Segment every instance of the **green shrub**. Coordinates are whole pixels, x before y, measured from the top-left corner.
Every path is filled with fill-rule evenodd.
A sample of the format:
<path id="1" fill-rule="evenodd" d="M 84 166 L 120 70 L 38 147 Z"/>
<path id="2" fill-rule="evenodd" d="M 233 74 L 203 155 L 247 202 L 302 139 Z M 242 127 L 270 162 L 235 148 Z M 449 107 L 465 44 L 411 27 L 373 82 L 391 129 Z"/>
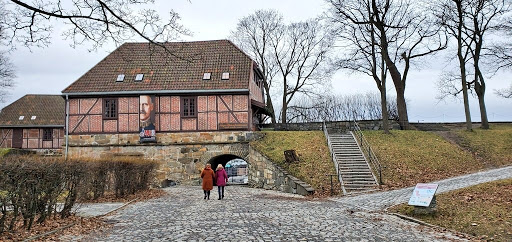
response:
<path id="1" fill-rule="evenodd" d="M 63 218 L 69 216 L 77 200 L 82 199 L 97 199 L 101 197 L 108 191 L 115 192 L 117 197 L 122 197 L 148 188 L 153 176 L 156 162 L 139 159 L 128 159 L 78 160 L 64 161 L 58 158 L 46 158 L 38 156 L 6 156 L 0 163 L 0 233 L 14 230 L 16 222 L 22 219 L 24 228 L 30 230 L 34 222 L 42 223 L 52 214 L 57 215 L 57 202 L 64 203 L 59 215 Z"/>

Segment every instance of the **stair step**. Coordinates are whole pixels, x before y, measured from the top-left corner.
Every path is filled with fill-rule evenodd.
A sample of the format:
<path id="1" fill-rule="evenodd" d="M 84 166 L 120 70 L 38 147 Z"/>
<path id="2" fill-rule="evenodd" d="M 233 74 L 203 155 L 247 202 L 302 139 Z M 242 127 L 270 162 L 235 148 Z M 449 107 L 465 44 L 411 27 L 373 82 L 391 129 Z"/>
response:
<path id="1" fill-rule="evenodd" d="M 373 178 L 371 177 L 354 178 L 348 177 L 342 177 L 343 181 L 346 183 L 369 183 L 373 184 L 375 182 Z"/>
<path id="2" fill-rule="evenodd" d="M 343 172 L 342 175 L 352 175 L 350 174 L 359 175 L 367 175 L 372 176 L 372 173 L 368 171 L 364 172 L 353 172 L 349 171 L 347 172 Z"/>
<path id="3" fill-rule="evenodd" d="M 366 182 L 352 181 L 348 181 L 342 180 L 344 181 L 344 185 L 346 186 L 361 187 L 367 187 L 374 186 L 376 185 L 375 181 L 369 182 L 371 181 Z"/>
<path id="4" fill-rule="evenodd" d="M 369 167 L 365 164 L 351 163 L 345 163 L 341 164 L 338 164 L 339 167 L 354 168 L 367 168 Z"/>
<path id="5" fill-rule="evenodd" d="M 369 174 L 364 175 L 358 174 L 342 174 L 343 179 L 344 178 L 346 177 L 359 178 L 363 177 L 367 178 L 368 177 L 373 178 L 373 176 Z"/>

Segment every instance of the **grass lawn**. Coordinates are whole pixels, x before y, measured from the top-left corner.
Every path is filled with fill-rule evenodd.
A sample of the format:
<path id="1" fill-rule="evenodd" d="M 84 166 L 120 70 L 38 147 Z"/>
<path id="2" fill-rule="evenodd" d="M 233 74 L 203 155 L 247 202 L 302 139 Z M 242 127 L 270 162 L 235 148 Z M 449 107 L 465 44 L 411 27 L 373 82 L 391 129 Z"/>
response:
<path id="1" fill-rule="evenodd" d="M 393 130 L 390 135 L 385 134 L 381 131 L 364 131 L 365 136 L 369 142 L 381 163 L 386 168 L 383 168 L 383 184 L 389 188 L 397 188 L 414 186 L 417 183 L 429 182 L 458 175 L 477 171 L 486 167 L 476 160 L 470 153 L 447 141 L 440 136 L 431 132 L 406 130 L 408 131 L 397 130 Z"/>
<path id="2" fill-rule="evenodd" d="M 389 210 L 396 212 L 422 220 L 426 222 L 451 229 L 469 234 L 485 240 L 508 241 L 512 241 L 512 179 L 487 183 L 442 194 L 437 196 L 437 206 L 438 212 L 434 215 L 414 215 L 412 206 L 406 204 L 398 205 Z"/>
<path id="3" fill-rule="evenodd" d="M 490 167 L 497 167 L 512 164 L 512 124 L 492 124 L 489 130 L 475 129 L 471 132 L 461 130 L 456 132 L 456 135 L 460 137 L 462 146 L 474 152 L 484 160 L 485 160 Z"/>
<path id="4" fill-rule="evenodd" d="M 0 148 L 0 157 L 2 157 L 10 151 L 10 149 L 6 148 Z"/>
<path id="5" fill-rule="evenodd" d="M 322 131 L 271 131 L 264 132 L 265 136 L 263 139 L 251 143 L 252 147 L 264 154 L 281 167 L 285 169 L 292 175 L 308 183 L 318 192 L 324 192 L 330 190 L 330 179 L 324 174 L 337 174 L 334 165 L 331 159 L 325 136 Z M 284 150 L 295 150 L 301 162 L 290 164 L 286 164 L 284 156 Z M 336 186 L 337 180 L 338 179 L 333 179 Z"/>

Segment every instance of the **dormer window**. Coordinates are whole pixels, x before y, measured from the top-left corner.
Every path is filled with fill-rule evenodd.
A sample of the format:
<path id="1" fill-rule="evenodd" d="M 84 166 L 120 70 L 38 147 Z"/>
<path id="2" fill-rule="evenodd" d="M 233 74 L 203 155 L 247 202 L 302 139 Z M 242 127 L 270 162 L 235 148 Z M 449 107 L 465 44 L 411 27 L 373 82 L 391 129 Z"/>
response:
<path id="1" fill-rule="evenodd" d="M 31 120 L 35 120 L 36 118 L 36 116 L 31 116 Z"/>
<path id="2" fill-rule="evenodd" d="M 203 80 L 211 80 L 211 73 L 207 72 L 209 73 L 204 73 L 203 76 Z"/>
<path id="3" fill-rule="evenodd" d="M 123 74 L 119 74 L 117 77 L 116 82 L 123 82 L 125 77 L 125 75 Z"/>
<path id="4" fill-rule="evenodd" d="M 135 77 L 135 81 L 139 82 L 143 80 L 144 74 L 137 74 Z"/>
<path id="5" fill-rule="evenodd" d="M 229 80 L 230 73 L 229 72 L 226 72 L 222 73 L 221 81 L 222 80 Z"/>

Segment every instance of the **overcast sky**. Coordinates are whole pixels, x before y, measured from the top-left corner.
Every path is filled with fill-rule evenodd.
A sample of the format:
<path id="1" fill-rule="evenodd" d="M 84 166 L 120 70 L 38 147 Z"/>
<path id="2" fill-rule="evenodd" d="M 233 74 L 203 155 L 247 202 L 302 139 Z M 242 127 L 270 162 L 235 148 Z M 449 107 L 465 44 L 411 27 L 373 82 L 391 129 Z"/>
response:
<path id="1" fill-rule="evenodd" d="M 60 94 L 62 90 L 81 76 L 107 55 L 115 49 L 115 45 L 108 45 L 94 52 L 89 52 L 86 46 L 79 46 L 75 49 L 71 48 L 68 41 L 64 41 L 59 30 L 63 26 L 56 26 L 52 44 L 46 48 L 35 48 L 29 50 L 21 46 L 9 56 L 16 67 L 17 75 L 16 81 L 17 85 L 12 92 L 6 103 L 0 103 L 0 108 L 14 101 L 27 94 Z M 258 1 L 218 0 L 214 1 L 208 0 L 175 0 L 171 1 L 157 0 L 156 5 L 162 16 L 167 16 L 164 12 L 172 8 L 181 15 L 181 24 L 193 32 L 193 36 L 182 38 L 188 41 L 226 39 L 229 35 L 230 31 L 234 30 L 239 19 L 252 13 L 256 10 L 270 8 L 275 9 L 283 14 L 285 21 L 298 21 L 316 17 L 326 10 L 326 5 L 323 0 L 262 0 Z M 465 120 L 463 105 L 460 100 L 449 100 L 441 102 L 435 98 L 437 91 L 436 82 L 445 68 L 444 59 L 441 55 L 426 60 L 428 66 L 420 70 L 412 68 L 409 75 L 406 90 L 406 96 L 408 100 L 409 120 L 413 122 L 461 122 Z M 487 79 L 487 87 L 486 100 L 489 121 L 512 121 L 512 99 L 506 99 L 498 97 L 494 94 L 494 90 L 509 87 L 512 80 L 512 74 L 508 72 L 499 74 Z M 340 70 L 332 79 L 333 92 L 343 94 L 377 92 L 376 86 L 372 80 L 363 76 L 351 75 Z M 474 122 L 480 121 L 477 98 L 471 98 L 471 115 Z M 389 80 L 388 93 L 393 95 L 394 89 Z"/>

